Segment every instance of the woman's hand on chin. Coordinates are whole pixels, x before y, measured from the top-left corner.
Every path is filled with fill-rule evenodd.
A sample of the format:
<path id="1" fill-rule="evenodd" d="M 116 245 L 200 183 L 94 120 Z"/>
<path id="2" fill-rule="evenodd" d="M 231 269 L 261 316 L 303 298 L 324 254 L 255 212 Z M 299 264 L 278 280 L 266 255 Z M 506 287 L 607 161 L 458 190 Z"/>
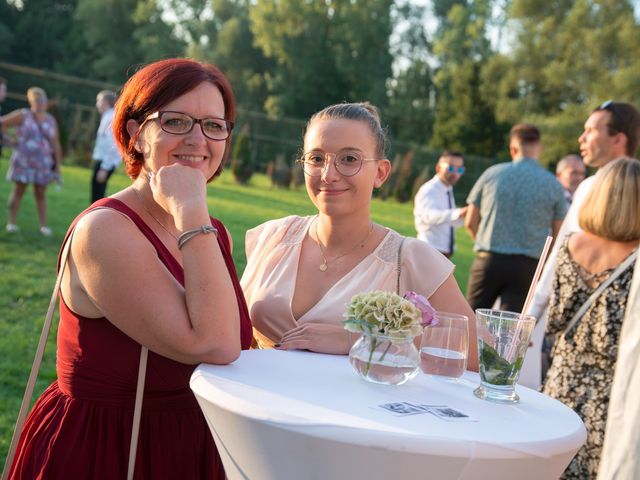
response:
<path id="1" fill-rule="evenodd" d="M 354 342 L 356 338 L 342 327 L 342 325 L 318 323 L 304 323 L 286 332 L 283 336 L 279 343 L 275 344 L 274 348 L 283 350 L 298 349 L 309 350 L 314 352 L 332 354 L 347 354 L 352 345 L 352 336 Z"/>
<path id="2" fill-rule="evenodd" d="M 155 200 L 161 207 L 175 218 L 183 215 L 187 215 L 194 211 L 201 213 L 206 210 L 206 180 L 200 171 L 195 169 L 178 164 L 161 167 L 151 178 L 149 182 Z"/>

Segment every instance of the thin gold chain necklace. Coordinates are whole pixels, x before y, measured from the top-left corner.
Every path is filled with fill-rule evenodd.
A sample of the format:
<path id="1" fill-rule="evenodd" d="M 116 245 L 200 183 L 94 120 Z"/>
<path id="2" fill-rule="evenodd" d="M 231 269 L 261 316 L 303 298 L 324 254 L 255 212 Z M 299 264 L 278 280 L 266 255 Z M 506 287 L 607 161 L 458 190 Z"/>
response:
<path id="1" fill-rule="evenodd" d="M 145 211 L 150 215 L 152 219 L 156 221 L 160 226 L 165 231 L 176 240 L 179 238 L 175 235 L 165 227 L 163 223 L 158 220 L 151 212 L 147 207 L 142 199 L 142 198 L 136 188 L 132 187 L 133 190 L 135 195 Z"/>
<path id="2" fill-rule="evenodd" d="M 315 239 L 313 236 L 312 238 L 318 246 L 320 250 L 323 261 L 319 266 L 319 270 L 322 272 L 326 272 L 328 269 L 328 263 L 333 262 L 351 253 L 359 246 L 364 247 L 367 240 L 373 231 L 374 226 L 373 223 L 370 223 L 370 227 L 366 235 L 357 243 L 350 249 L 346 252 L 334 258 L 329 261 L 326 257 L 322 243 L 319 238 L 317 230 L 317 217 L 314 227 Z"/>

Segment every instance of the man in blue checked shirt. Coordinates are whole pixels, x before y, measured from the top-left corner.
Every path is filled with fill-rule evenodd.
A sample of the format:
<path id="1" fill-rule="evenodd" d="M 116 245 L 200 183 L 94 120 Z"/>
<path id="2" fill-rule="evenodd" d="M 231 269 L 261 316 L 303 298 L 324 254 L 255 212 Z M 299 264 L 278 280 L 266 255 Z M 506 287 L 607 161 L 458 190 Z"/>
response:
<path id="1" fill-rule="evenodd" d="M 471 269 L 467 291 L 467 298 L 472 308 L 491 308 L 499 296 L 501 300 L 501 309 L 516 312 L 521 311 L 540 256 L 548 234 L 556 236 L 567 210 L 567 205 L 562 187 L 553 174 L 542 167 L 537 160 L 542 150 L 540 130 L 531 124 L 517 124 L 510 131 L 510 151 L 512 162 L 493 165 L 480 176 L 467 198 L 469 209 L 464 223 L 475 242 L 474 249 L 476 253 Z"/>

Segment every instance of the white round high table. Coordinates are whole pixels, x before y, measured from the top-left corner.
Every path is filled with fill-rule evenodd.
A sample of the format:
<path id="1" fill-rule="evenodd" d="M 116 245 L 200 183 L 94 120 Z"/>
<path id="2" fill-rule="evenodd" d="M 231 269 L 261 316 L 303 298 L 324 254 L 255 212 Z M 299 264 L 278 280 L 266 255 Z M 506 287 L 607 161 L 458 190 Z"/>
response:
<path id="1" fill-rule="evenodd" d="M 573 411 L 556 400 L 525 387 L 516 387 L 522 401 L 514 405 L 495 404 L 476 398 L 472 392 L 479 382 L 477 373 L 468 372 L 458 381 L 435 379 L 421 373 L 405 385 L 393 386 L 373 384 L 360 379 L 352 369 L 347 357 L 298 351 L 250 350 L 243 352 L 237 361 L 227 366 L 201 365 L 193 372 L 190 385 L 205 415 L 230 480 L 348 479 L 387 480 L 415 479 L 532 480 L 557 479 L 586 438 L 585 426 Z M 412 414 L 382 407 L 389 404 L 416 407 L 418 413 Z M 460 417 L 436 414 L 453 410 L 467 417 Z"/>

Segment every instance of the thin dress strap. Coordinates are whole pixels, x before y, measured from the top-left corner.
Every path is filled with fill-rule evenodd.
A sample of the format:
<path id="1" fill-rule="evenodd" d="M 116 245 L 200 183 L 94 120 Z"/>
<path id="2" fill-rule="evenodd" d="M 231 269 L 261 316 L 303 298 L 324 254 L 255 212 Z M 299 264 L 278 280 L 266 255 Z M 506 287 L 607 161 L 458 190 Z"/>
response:
<path id="1" fill-rule="evenodd" d="M 169 251 L 159 238 L 134 210 L 121 201 L 113 198 L 103 198 L 93 204 L 78 215 L 71 224 L 66 234 L 61 247 L 60 254 L 68 240 L 70 233 L 75 227 L 79 220 L 89 213 L 100 208 L 108 208 L 119 212 L 125 215 L 132 221 L 155 248 L 159 258 L 162 262 L 181 285 L 184 285 L 184 272 L 182 267 Z M 60 266 L 60 255 L 58 261 L 58 269 Z"/>

